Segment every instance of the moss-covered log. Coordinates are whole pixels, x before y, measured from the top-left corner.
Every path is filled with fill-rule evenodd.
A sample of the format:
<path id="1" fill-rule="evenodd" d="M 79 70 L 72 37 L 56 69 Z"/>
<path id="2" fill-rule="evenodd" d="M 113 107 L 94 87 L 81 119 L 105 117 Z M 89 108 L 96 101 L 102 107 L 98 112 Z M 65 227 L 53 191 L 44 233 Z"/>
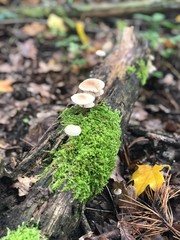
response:
<path id="1" fill-rule="evenodd" d="M 67 109 L 47 131 L 37 146 L 31 150 L 27 157 L 23 159 L 14 172 L 12 172 L 8 169 L 3 170 L 5 175 L 15 181 L 19 175 L 24 175 L 29 176 L 41 174 L 39 179 L 30 190 L 29 194 L 26 197 L 21 203 L 10 208 L 4 212 L 3 223 L 0 227 L 1 236 L 5 234 L 6 228 L 15 229 L 24 222 L 28 223 L 31 220 L 38 222 L 42 233 L 46 235 L 49 239 L 69 239 L 73 231 L 77 226 L 80 220 L 82 206 L 90 199 L 96 195 L 105 185 L 112 170 L 116 154 L 120 146 L 119 134 L 124 132 L 130 116 L 133 105 L 137 98 L 142 79 L 147 74 L 148 56 L 146 43 L 136 39 L 132 28 L 126 28 L 123 33 L 121 42 L 115 47 L 113 52 L 105 59 L 103 63 L 92 71 L 89 77 L 93 77 L 101 79 L 105 82 L 105 94 L 98 101 L 97 105 L 91 110 L 82 110 L 77 107 L 68 107 Z M 78 141 L 67 137 L 63 131 L 64 123 L 78 123 L 82 124 L 82 134 Z M 92 121 L 93 116 L 96 115 L 95 123 L 91 122 L 87 124 L 84 122 L 83 115 L 87 118 L 88 121 Z M 87 142 L 86 136 L 91 130 L 94 134 Z M 139 61 L 144 61 L 144 69 L 139 68 Z M 110 132 L 105 136 L 104 126 Z M 53 150 L 55 152 L 53 156 L 48 152 Z M 102 130 L 97 130 L 98 122 Z M 109 155 L 112 150 L 112 161 Z M 131 65 L 134 71 L 129 71 Z M 7 200 L 0 198 L 0 202 Z M 93 186 L 92 177 L 95 181 Z M 82 140 L 85 141 L 83 146 Z M 44 171 L 45 165 L 47 170 Z M 105 101 L 105 105 L 101 103 Z M 87 163 L 89 160 L 89 168 Z M 41 165 L 37 164 L 41 161 Z M 117 109 L 120 113 L 117 114 Z M 75 161 L 73 166 L 73 160 Z"/>

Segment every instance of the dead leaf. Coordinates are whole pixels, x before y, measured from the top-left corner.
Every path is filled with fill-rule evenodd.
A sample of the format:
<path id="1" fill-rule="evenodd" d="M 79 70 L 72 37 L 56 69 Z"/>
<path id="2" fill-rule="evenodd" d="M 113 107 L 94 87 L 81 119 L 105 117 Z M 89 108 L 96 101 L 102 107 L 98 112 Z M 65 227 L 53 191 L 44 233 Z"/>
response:
<path id="1" fill-rule="evenodd" d="M 163 129 L 163 125 L 160 119 L 151 119 L 144 121 L 143 124 L 146 129 L 150 131 L 153 130 L 159 130 Z"/>
<path id="2" fill-rule="evenodd" d="M 9 2 L 9 0 L 0 0 L 0 4 L 7 5 Z"/>
<path id="3" fill-rule="evenodd" d="M 50 14 L 48 18 L 47 23 L 48 27 L 53 30 L 53 29 L 56 30 L 57 30 L 62 33 L 66 33 L 67 31 L 67 29 L 64 23 L 64 22 L 63 18 L 60 17 L 54 14 Z"/>
<path id="4" fill-rule="evenodd" d="M 13 66 L 7 63 L 3 63 L 5 64 L 1 64 L 0 67 L 0 72 L 9 73 L 10 73 L 17 70 L 16 67 Z"/>
<path id="5" fill-rule="evenodd" d="M 34 40 L 33 39 L 29 39 L 23 43 L 20 43 L 19 45 L 19 49 L 22 56 L 26 58 L 35 59 L 37 55 L 38 50 L 37 49 L 34 43 Z"/>
<path id="6" fill-rule="evenodd" d="M 25 33 L 29 36 L 33 37 L 37 35 L 45 30 L 45 25 L 41 23 L 37 22 L 33 22 L 33 23 L 25 25 L 22 29 L 24 33 Z"/>
<path id="7" fill-rule="evenodd" d="M 18 189 L 18 194 L 19 196 L 23 196 L 27 195 L 32 184 L 36 182 L 37 180 L 37 176 L 32 177 L 28 177 L 24 176 L 22 177 L 18 177 L 17 180 L 18 180 L 17 182 L 13 184 L 13 187 Z"/>
<path id="8" fill-rule="evenodd" d="M 54 60 L 55 59 L 50 59 L 48 63 L 46 63 L 42 61 L 39 62 L 39 68 L 37 69 L 37 73 L 47 73 L 51 71 L 54 72 L 58 72 L 62 70 L 62 66 L 61 65 L 56 63 Z"/>
<path id="9" fill-rule="evenodd" d="M 143 120 L 147 119 L 148 115 L 148 112 L 144 110 L 144 109 L 143 105 L 139 102 L 138 101 L 135 105 L 135 106 L 131 115 L 131 119 L 141 121 L 145 121 Z"/>
<path id="10" fill-rule="evenodd" d="M 110 177 L 110 178 L 114 180 L 114 182 L 116 182 L 121 183 L 123 180 L 124 182 L 124 180 L 120 174 L 120 161 L 119 156 L 116 161 L 116 165 Z"/>
<path id="11" fill-rule="evenodd" d="M 28 91 L 29 91 L 33 93 L 34 94 L 39 94 L 43 97 L 48 98 L 50 98 L 51 94 L 50 93 L 50 85 L 46 84 L 37 84 L 32 82 L 29 84 Z"/>
<path id="12" fill-rule="evenodd" d="M 4 93 L 11 92 L 13 91 L 13 87 L 10 85 L 15 81 L 12 79 L 8 79 L 4 80 L 0 80 L 0 93 Z"/>
<path id="13" fill-rule="evenodd" d="M 165 182 L 164 176 L 163 175 L 160 171 L 165 167 L 171 167 L 167 165 L 156 165 L 152 166 L 148 165 L 137 165 L 138 167 L 138 169 L 134 172 L 130 181 L 134 181 L 134 185 L 136 190 L 136 195 L 138 196 L 143 192 L 144 192 L 147 186 L 149 186 L 152 190 L 157 191 L 159 190 L 163 182 Z"/>

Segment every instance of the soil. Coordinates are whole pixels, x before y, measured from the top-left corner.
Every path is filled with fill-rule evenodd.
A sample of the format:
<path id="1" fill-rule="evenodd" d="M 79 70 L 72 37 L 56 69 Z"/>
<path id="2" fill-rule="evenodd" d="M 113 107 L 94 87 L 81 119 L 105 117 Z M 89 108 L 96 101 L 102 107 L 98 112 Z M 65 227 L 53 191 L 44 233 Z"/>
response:
<path id="1" fill-rule="evenodd" d="M 94 66 L 101 62 L 103 58 L 96 55 L 96 50 L 103 49 L 107 52 L 111 51 L 114 44 L 119 39 L 120 31 L 115 23 L 117 19 L 88 19 L 84 20 L 86 31 L 94 50 L 81 49 L 73 49 L 72 45 L 58 47 L 58 43 L 72 35 L 77 35 L 75 30 L 70 29 L 65 37 L 55 34 L 45 26 L 43 31 L 33 35 L 23 29 L 27 26 L 26 19 L 22 23 L 0 24 L 0 80 L 8 83 L 10 79 L 10 84 L 2 89 L 0 84 L 0 160 L 2 159 L 6 168 L 13 171 L 29 150 L 33 148 L 58 115 L 70 102 L 70 96 L 76 92 L 78 84 L 87 77 Z M 151 74 L 147 83 L 141 90 L 139 94 L 139 99 L 135 104 L 127 130 L 123 135 L 123 146 L 119 153 L 119 163 L 116 170 L 116 176 L 121 177 L 127 186 L 132 175 L 136 168 L 136 164 L 167 165 L 171 167 L 169 187 L 175 191 L 179 190 L 180 150 L 180 78 L 178 71 L 179 67 L 178 44 L 169 43 L 168 47 L 160 44 L 157 49 L 150 49 L 155 58 L 153 64 L 158 69 L 158 74 Z M 142 236 L 145 231 L 140 231 L 139 236 L 135 230 L 133 235 L 129 228 L 122 227 L 122 214 L 117 196 L 114 192 L 117 182 L 113 175 L 108 184 L 100 195 L 86 205 L 85 215 L 94 234 L 103 238 L 88 238 L 91 239 L 174 239 L 174 234 L 168 229 L 161 231 L 153 236 Z M 19 196 L 18 190 L 14 188 L 12 179 L 4 176 L 0 180 L 0 224 L 3 224 L 3 217 L 7 210 L 24 200 L 25 196 Z M 178 223 L 180 215 L 178 196 L 169 200 L 173 218 L 173 227 L 178 231 L 180 227 Z M 81 225 L 72 239 L 76 239 L 86 233 L 85 220 L 82 220 Z M 176 50 L 167 58 L 162 57 L 162 48 Z M 166 29 L 161 27 L 161 36 L 173 35 L 173 29 Z M 169 21 L 174 20 L 176 16 L 171 13 L 171 16 L 166 16 Z M 118 223 L 120 224 L 121 237 L 116 233 Z M 130 25 L 133 24 L 133 20 L 124 18 L 124 21 Z M 138 34 L 139 22 L 134 21 L 135 27 Z M 147 25 L 140 21 L 141 27 L 147 29 Z M 123 238 L 122 229 L 126 229 L 126 234 Z M 81 46 L 80 40 L 77 45 Z M 73 53 L 77 50 L 80 53 Z M 127 238 L 129 233 L 131 237 Z"/>

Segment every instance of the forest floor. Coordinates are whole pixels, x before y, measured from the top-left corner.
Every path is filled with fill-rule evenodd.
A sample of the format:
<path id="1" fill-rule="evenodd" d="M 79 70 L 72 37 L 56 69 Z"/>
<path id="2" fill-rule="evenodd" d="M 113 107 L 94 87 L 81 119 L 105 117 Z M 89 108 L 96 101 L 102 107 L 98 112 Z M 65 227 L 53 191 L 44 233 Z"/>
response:
<path id="1" fill-rule="evenodd" d="M 180 207 L 177 196 L 173 198 L 172 194 L 179 190 L 180 151 L 180 75 L 178 71 L 180 63 L 180 56 L 178 52 L 180 44 L 179 29 L 180 16 L 175 11 L 164 14 L 156 13 L 150 15 L 136 14 L 132 16 L 102 18 L 86 18 L 82 20 L 75 18 L 53 18 L 53 14 L 47 19 L 30 19 L 22 18 L 20 24 L 15 17 L 11 22 L 7 22 L 7 16 L 0 16 L 0 126 L 0 158 L 4 159 L 5 165 L 11 166 L 11 170 L 15 169 L 28 151 L 34 147 L 44 133 L 70 101 L 70 96 L 76 92 L 78 84 L 88 77 L 89 73 L 95 65 L 103 61 L 104 56 L 108 54 L 121 37 L 122 29 L 126 26 L 134 26 L 137 35 L 147 39 L 151 53 L 154 57 L 153 64 L 157 69 L 149 77 L 147 84 L 141 89 L 138 100 L 135 104 L 127 130 L 123 137 L 123 147 L 119 154 L 119 162 L 115 172 L 102 194 L 87 204 L 85 215 L 94 234 L 103 237 L 98 239 L 118 239 L 117 228 L 121 230 L 121 239 L 149 239 L 157 240 L 176 239 L 176 231 L 179 231 Z M 132 216 L 134 212 L 126 214 L 130 218 L 123 216 L 119 196 L 115 191 L 122 188 L 120 181 L 127 185 L 136 167 L 136 164 L 167 165 L 171 167 L 171 177 L 168 186 L 168 205 L 172 210 L 167 217 L 162 209 L 163 207 L 162 196 L 152 201 L 144 194 L 138 198 L 140 203 L 147 202 L 144 206 L 148 206 L 159 214 L 159 219 L 157 224 L 143 217 L 148 216 L 153 219 L 152 212 L 147 213 L 147 209 L 137 205 L 134 209 L 139 215 Z M 0 179 L 0 189 L 5 196 L 9 196 L 10 202 L 12 196 L 16 198 L 17 203 L 22 201 L 24 197 L 19 196 L 19 192 L 8 178 L 4 177 Z M 11 202 L 0 205 L 0 216 L 11 207 Z M 13 1 L 0 1 L 0 4 L 9 7 Z M 25 0 L 24 4 L 36 4 L 39 2 Z M 86 233 L 81 230 L 78 235 L 75 239 Z M 59 25 L 54 29 L 51 25 Z"/>

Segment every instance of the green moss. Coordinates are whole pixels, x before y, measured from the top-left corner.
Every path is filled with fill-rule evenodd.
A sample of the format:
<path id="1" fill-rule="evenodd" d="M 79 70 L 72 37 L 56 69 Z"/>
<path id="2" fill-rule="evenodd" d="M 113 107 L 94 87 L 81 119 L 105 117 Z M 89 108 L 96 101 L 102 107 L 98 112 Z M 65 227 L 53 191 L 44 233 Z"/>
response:
<path id="1" fill-rule="evenodd" d="M 13 231 L 8 229 L 8 231 L 7 236 L 6 236 L 0 239 L 3 240 L 47 240 L 47 238 L 41 236 L 40 230 L 36 227 L 29 227 L 24 224 L 21 225 L 23 226 L 18 226 L 17 230 L 15 230 Z"/>
<path id="2" fill-rule="evenodd" d="M 146 64 L 144 60 L 140 59 L 142 60 L 140 60 L 134 65 L 128 67 L 127 69 L 127 73 L 130 74 L 135 73 L 137 78 L 141 80 L 141 85 L 143 86 L 147 83 L 148 75 L 148 64 Z"/>
<path id="3" fill-rule="evenodd" d="M 68 141 L 53 153 L 53 160 L 50 166 L 45 170 L 47 171 L 51 168 L 55 169 L 52 174 L 52 181 L 50 185 L 53 190 L 57 190 L 62 184 L 66 182 L 66 184 L 63 190 L 72 190 L 74 194 L 75 199 L 77 199 L 81 202 L 85 202 L 97 194 L 101 192 L 103 187 L 107 184 L 108 180 L 115 165 L 117 155 L 120 145 L 120 138 L 121 134 L 120 127 L 120 123 L 121 119 L 118 111 L 113 111 L 110 107 L 105 104 L 99 104 L 91 109 L 84 109 L 78 106 L 74 106 L 65 110 L 61 115 L 61 122 L 64 127 L 70 124 L 78 125 L 81 127 L 82 131 L 80 135 L 75 137 L 69 137 Z"/>

